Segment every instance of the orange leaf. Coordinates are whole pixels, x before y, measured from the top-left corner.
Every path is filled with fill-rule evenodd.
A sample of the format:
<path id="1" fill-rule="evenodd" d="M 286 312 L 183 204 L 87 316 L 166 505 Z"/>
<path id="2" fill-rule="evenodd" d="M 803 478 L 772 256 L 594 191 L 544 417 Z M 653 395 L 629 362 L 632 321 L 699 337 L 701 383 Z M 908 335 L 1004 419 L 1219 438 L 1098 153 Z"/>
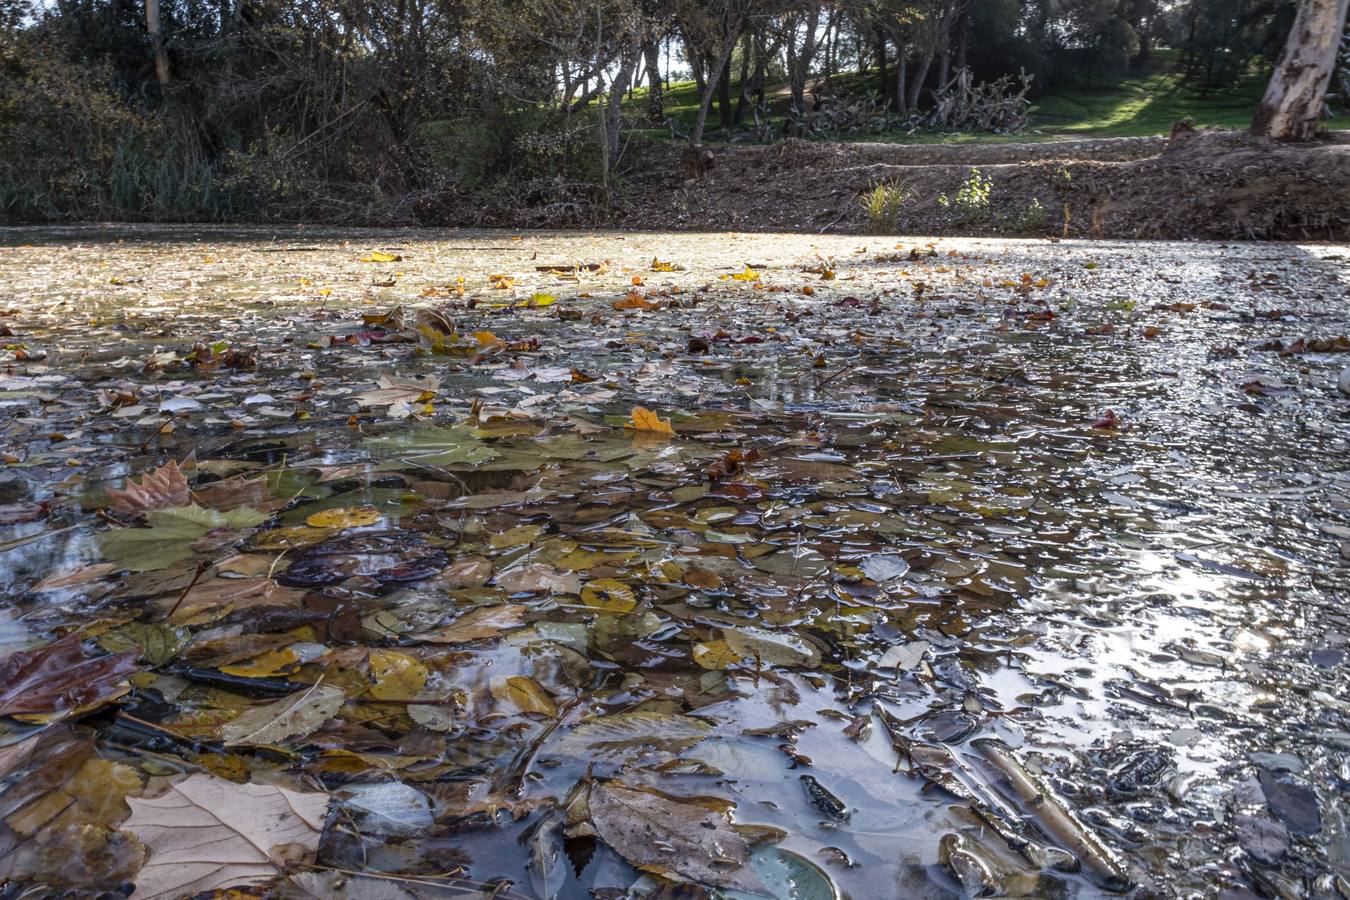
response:
<path id="1" fill-rule="evenodd" d="M 669 419 L 660 419 L 655 412 L 640 406 L 635 406 L 632 411 L 632 427 L 638 431 L 675 437 L 675 432 Z"/>

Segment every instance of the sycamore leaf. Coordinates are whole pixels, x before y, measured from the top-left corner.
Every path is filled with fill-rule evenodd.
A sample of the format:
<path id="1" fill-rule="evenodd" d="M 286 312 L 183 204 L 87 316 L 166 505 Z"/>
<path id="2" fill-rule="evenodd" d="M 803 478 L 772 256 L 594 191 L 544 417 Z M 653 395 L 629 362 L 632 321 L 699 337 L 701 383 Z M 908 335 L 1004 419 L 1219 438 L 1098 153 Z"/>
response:
<path id="1" fill-rule="evenodd" d="M 637 431 L 647 433 L 663 435 L 674 437 L 675 432 L 669 419 L 660 419 L 655 412 L 640 406 L 635 406 L 631 413 L 632 418 L 631 427 Z"/>
<path id="2" fill-rule="evenodd" d="M 141 571 L 152 571 L 166 568 L 192 553 L 191 544 L 208 532 L 220 528 L 243 529 L 257 526 L 267 519 L 267 514 L 245 507 L 224 512 L 190 505 L 182 507 L 150 510 L 145 515 L 149 528 L 125 528 L 102 532 L 99 536 L 100 547 L 106 559 L 125 568 Z"/>
<path id="3" fill-rule="evenodd" d="M 220 732 L 226 746 L 278 744 L 289 739 L 308 735 L 337 713 L 346 700 L 346 693 L 339 688 L 319 683 L 308 689 L 273 702 L 251 707 L 225 725 Z"/>
<path id="4" fill-rule="evenodd" d="M 164 465 L 143 475 L 140 484 L 129 478 L 124 489 L 108 489 L 109 504 L 113 511 L 126 515 L 140 515 L 150 510 L 187 506 L 191 499 L 189 486 L 176 461 L 171 460 Z"/>
<path id="5" fill-rule="evenodd" d="M 635 867 L 676 880 L 756 892 L 765 889 L 762 881 L 748 865 L 750 849 L 745 838 L 732 828 L 727 813 L 728 803 L 711 798 L 678 799 L 653 792 L 631 789 L 615 782 L 597 782 L 592 785 L 587 800 L 593 826 L 601 839 Z"/>
<path id="6" fill-rule="evenodd" d="M 152 798 L 128 798 L 133 813 L 121 828 L 135 834 L 147 847 L 149 859 L 136 877 L 133 900 L 151 900 L 189 896 L 221 888 L 260 884 L 280 875 L 285 867 L 313 862 L 330 798 L 325 792 L 306 793 L 264 784 L 238 784 L 206 774 L 195 774 L 172 781 L 164 793 Z"/>

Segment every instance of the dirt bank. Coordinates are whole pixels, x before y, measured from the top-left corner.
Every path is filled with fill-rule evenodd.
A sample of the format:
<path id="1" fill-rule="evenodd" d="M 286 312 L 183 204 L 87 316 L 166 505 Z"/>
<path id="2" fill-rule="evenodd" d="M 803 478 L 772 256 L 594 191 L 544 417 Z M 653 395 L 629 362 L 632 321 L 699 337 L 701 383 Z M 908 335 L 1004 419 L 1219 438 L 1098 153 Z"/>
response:
<path id="1" fill-rule="evenodd" d="M 1183 132 L 1174 139 L 1132 138 L 1017 145 L 913 146 L 868 143 L 837 144 L 796 141 L 719 151 L 712 169 L 699 179 L 687 179 L 677 146 L 649 148 L 642 175 L 631 180 L 612 224 L 622 227 L 752 231 L 863 232 L 874 229 L 858 198 L 879 183 L 904 183 L 906 199 L 889 230 L 911 234 L 1044 234 L 1079 237 L 1343 240 L 1350 236 L 1350 138 L 1337 136 L 1309 145 L 1281 146 L 1233 132 Z M 987 214 L 963 215 L 939 202 L 942 194 L 953 198 L 975 165 L 992 181 Z M 550 224 L 548 210 L 522 212 L 518 224 Z"/>

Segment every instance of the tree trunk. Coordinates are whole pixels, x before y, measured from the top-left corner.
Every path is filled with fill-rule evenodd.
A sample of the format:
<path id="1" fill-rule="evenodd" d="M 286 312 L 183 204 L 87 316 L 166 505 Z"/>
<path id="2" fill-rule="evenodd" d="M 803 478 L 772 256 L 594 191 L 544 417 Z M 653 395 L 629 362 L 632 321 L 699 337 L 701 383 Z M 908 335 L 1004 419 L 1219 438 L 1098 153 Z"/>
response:
<path id="1" fill-rule="evenodd" d="M 1310 141 L 1317 131 L 1328 85 L 1335 66 L 1338 49 L 1350 5 L 1350 0 L 1306 0 L 1300 6 L 1288 39 L 1252 124 L 1252 134 L 1287 141 Z"/>
<path id="2" fill-rule="evenodd" d="M 168 55 L 164 43 L 161 22 L 159 0 L 145 0 L 145 14 L 147 31 L 149 35 L 154 56 L 154 63 L 156 76 L 161 89 L 166 88 L 170 82 L 170 71 Z"/>
<path id="3" fill-rule="evenodd" d="M 924 51 L 913 81 L 910 85 L 909 95 L 907 99 L 907 105 L 910 112 L 917 112 L 919 108 L 919 102 L 922 90 L 933 61 L 935 53 L 933 47 L 928 47 Z"/>
<path id="4" fill-rule="evenodd" d="M 751 54 L 752 56 L 752 38 L 749 34 L 742 40 L 742 57 L 740 69 L 739 88 L 733 118 L 733 125 L 738 127 L 742 124 L 748 100 Z"/>
<path id="5" fill-rule="evenodd" d="M 718 102 L 719 124 L 724 140 L 729 135 L 732 124 L 731 89 L 730 55 L 726 56 L 718 80 Z"/>
<path id="6" fill-rule="evenodd" d="M 740 35 L 739 33 L 726 35 L 723 49 L 715 65 L 710 67 L 707 81 L 700 92 L 700 104 L 695 123 L 689 134 L 689 145 L 696 147 L 700 146 L 714 92 L 721 77 L 724 68 L 728 68 L 729 60 Z"/>
<path id="7" fill-rule="evenodd" d="M 908 115 L 908 110 L 906 99 L 906 75 L 908 60 L 908 48 L 901 40 L 897 39 L 896 93 L 895 110 L 902 116 Z"/>
<path id="8" fill-rule="evenodd" d="M 889 80 L 887 68 L 887 58 L 886 39 L 884 34 L 879 32 L 876 45 L 879 68 L 878 82 L 881 99 L 885 102 L 889 88 Z"/>
<path id="9" fill-rule="evenodd" d="M 647 115 L 648 121 L 652 123 L 659 123 L 664 120 L 663 91 L 663 83 L 660 68 L 659 46 L 655 40 L 646 40 L 641 47 L 646 62 L 648 86 Z"/>

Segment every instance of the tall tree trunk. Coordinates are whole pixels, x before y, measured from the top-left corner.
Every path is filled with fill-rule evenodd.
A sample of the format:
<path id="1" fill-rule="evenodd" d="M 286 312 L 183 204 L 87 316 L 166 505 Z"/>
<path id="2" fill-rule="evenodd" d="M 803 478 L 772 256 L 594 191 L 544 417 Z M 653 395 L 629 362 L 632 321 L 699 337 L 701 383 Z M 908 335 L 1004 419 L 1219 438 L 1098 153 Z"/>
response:
<path id="1" fill-rule="evenodd" d="M 935 55 L 934 49 L 930 46 L 924 50 L 921 60 L 913 81 L 910 85 L 909 94 L 907 101 L 908 110 L 913 113 L 918 111 L 920 97 Z"/>
<path id="2" fill-rule="evenodd" d="M 718 81 L 718 103 L 719 123 L 722 133 L 723 139 L 727 138 L 731 130 L 733 112 L 731 106 L 731 79 L 730 54 L 724 60 Z"/>
<path id="3" fill-rule="evenodd" d="M 652 123 L 659 123 L 664 120 L 663 89 L 663 83 L 660 68 L 660 56 L 658 43 L 654 40 L 643 41 L 642 50 L 646 62 L 648 87 L 647 110 L 648 121 Z"/>
<path id="4" fill-rule="evenodd" d="M 1300 6 L 1288 39 L 1252 124 L 1253 134 L 1288 141 L 1304 141 L 1312 139 L 1317 131 L 1327 88 L 1335 66 L 1338 49 L 1350 5 L 1350 0 L 1305 0 Z"/>
<path id="5" fill-rule="evenodd" d="M 161 89 L 166 88 L 170 82 L 170 71 L 168 55 L 164 44 L 161 21 L 159 0 L 145 0 L 145 15 L 147 31 L 151 42 L 154 58 L 155 73 Z"/>
<path id="6" fill-rule="evenodd" d="M 689 134 L 689 142 L 691 146 L 700 146 L 714 92 L 724 68 L 728 67 L 729 61 L 739 36 L 739 28 L 736 34 L 728 34 L 724 41 L 724 46 L 715 65 L 710 67 L 708 79 L 700 93 L 700 104 L 695 123 Z"/>
<path id="7" fill-rule="evenodd" d="M 886 39 L 884 33 L 878 32 L 876 46 L 879 69 L 878 79 L 879 91 L 884 104 L 889 88 L 889 80 L 887 66 L 887 54 Z"/>
<path id="8" fill-rule="evenodd" d="M 906 98 L 906 79 L 908 60 L 908 48 L 901 39 L 897 39 L 896 96 L 894 105 L 896 112 L 903 116 L 908 114 L 908 108 Z"/>
<path id="9" fill-rule="evenodd" d="M 749 75 L 753 40 L 751 35 L 747 34 L 742 41 L 742 57 L 740 69 L 739 88 L 733 118 L 733 125 L 738 126 L 743 122 L 750 86 Z"/>

